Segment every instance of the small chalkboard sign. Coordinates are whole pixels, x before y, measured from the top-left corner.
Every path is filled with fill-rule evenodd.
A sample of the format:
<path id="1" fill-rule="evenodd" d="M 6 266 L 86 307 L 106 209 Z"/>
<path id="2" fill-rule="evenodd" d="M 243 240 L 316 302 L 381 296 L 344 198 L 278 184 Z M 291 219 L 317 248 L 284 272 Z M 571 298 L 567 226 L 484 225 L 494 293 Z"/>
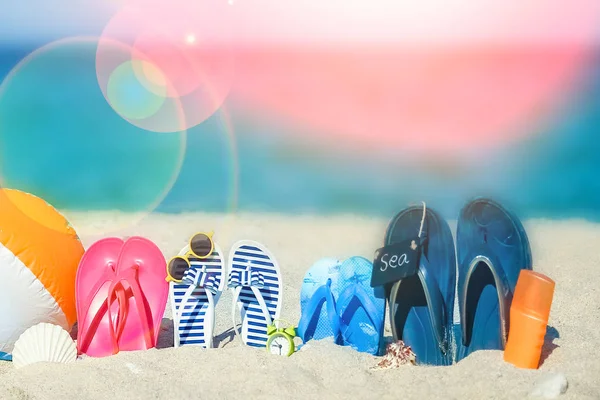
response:
<path id="1" fill-rule="evenodd" d="M 386 246 L 377 250 L 375 254 L 375 259 L 373 265 L 373 271 L 371 279 L 371 287 L 381 286 L 391 282 L 395 282 L 407 277 L 417 274 L 419 266 L 420 247 L 419 238 L 415 238 Z"/>

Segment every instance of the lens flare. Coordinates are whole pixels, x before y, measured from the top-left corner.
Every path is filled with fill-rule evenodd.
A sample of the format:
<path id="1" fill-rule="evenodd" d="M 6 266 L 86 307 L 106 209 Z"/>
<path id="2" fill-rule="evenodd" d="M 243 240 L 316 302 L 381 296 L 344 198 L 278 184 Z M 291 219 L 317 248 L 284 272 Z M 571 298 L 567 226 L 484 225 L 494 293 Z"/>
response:
<path id="1" fill-rule="evenodd" d="M 8 75 L 0 86 L 0 166 L 2 186 L 27 191 L 44 199 L 59 209 L 67 210 L 66 216 L 77 215 L 76 210 L 117 210 L 128 211 L 118 215 L 108 211 L 102 222 L 96 225 L 83 221 L 77 232 L 81 235 L 106 234 L 133 225 L 157 207 L 170 190 L 179 174 L 185 152 L 186 132 L 162 134 L 148 132 L 131 125 L 109 108 L 96 82 L 95 59 L 98 40 L 94 38 L 78 38 L 57 41 L 36 50 L 20 62 Z M 117 72 L 114 79 L 131 79 L 133 65 L 129 64 L 121 68 L 127 73 Z M 144 107 L 130 112 L 140 116 L 148 111 Z M 145 65 L 138 65 L 141 72 Z M 145 66 L 151 73 L 152 67 Z"/>
<path id="2" fill-rule="evenodd" d="M 122 64 L 113 71 L 109 78 L 107 88 L 107 95 L 113 108 L 118 109 L 120 113 L 128 118 L 137 120 L 147 118 L 155 114 L 162 106 L 165 100 L 166 91 L 166 84 L 160 82 L 165 82 L 162 72 L 151 64 L 144 61 L 130 61 Z"/>
<path id="3" fill-rule="evenodd" d="M 102 33 L 97 52 L 96 67 L 98 82 L 108 102 L 114 110 L 131 123 L 146 130 L 157 132 L 174 132 L 190 128 L 203 122 L 220 108 L 228 94 L 233 80 L 233 59 L 230 40 L 229 8 L 225 2 L 192 2 L 185 0 L 176 0 L 168 2 L 151 0 L 146 2 L 132 2 L 123 7 L 108 23 Z M 117 69 L 127 62 L 144 65 L 144 69 L 153 69 L 152 76 L 158 76 L 158 82 L 142 74 L 135 75 L 140 81 L 136 88 L 148 93 L 121 94 L 131 89 L 114 88 L 122 82 L 111 78 Z M 115 54 L 113 42 L 122 43 L 130 50 L 121 54 Z M 118 75 L 126 73 L 120 70 Z M 125 86 L 132 85 L 125 81 Z M 119 96 L 110 95 L 117 92 Z"/>

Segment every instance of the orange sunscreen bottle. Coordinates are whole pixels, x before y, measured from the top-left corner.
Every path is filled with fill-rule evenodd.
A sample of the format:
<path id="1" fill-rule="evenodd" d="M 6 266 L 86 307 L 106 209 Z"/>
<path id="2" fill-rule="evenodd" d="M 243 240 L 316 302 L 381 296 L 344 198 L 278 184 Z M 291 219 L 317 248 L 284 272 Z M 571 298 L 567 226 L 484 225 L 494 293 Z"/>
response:
<path id="1" fill-rule="evenodd" d="M 555 282 L 545 275 L 529 270 L 521 270 L 510 309 L 510 325 L 508 338 L 504 354 L 504 360 L 520 368 L 538 369 L 540 359 L 555 287 Z"/>

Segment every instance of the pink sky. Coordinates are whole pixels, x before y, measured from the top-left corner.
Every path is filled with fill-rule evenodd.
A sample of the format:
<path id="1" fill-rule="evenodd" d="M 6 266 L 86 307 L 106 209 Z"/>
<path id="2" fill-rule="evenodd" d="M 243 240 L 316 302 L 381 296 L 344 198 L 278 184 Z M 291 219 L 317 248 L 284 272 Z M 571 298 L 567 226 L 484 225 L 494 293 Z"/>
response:
<path id="1" fill-rule="evenodd" d="M 392 0 L 316 0 L 281 1 L 266 0 L 129 0 L 133 8 L 126 7 L 110 22 L 104 34 L 135 47 L 144 38 L 148 55 L 167 76 L 168 81 L 177 81 L 177 91 L 184 87 L 190 94 L 182 97 L 184 112 L 195 125 L 217 110 L 226 97 L 258 118 L 276 118 L 306 128 L 317 135 L 336 135 L 360 143 L 380 142 L 382 146 L 440 152 L 498 146 L 535 131 L 535 126 L 555 113 L 555 107 L 568 97 L 587 55 L 595 42 L 600 2 L 589 0 L 529 0 L 525 1 L 477 0 L 412 1 Z M 226 38 L 233 39 L 230 52 L 213 46 Z M 229 67 L 232 54 L 235 59 L 234 74 Z M 153 45 L 155 39 L 164 39 L 161 45 Z M 107 67 L 103 77 L 108 77 L 112 69 Z M 260 49 L 247 52 L 246 47 Z"/>
<path id="2" fill-rule="evenodd" d="M 489 42 L 514 43 L 534 42 L 538 43 L 587 42 L 593 37 L 600 38 L 600 1 L 593 0 L 349 0 L 159 0 L 173 8 L 206 10 L 206 5 L 227 5 L 236 26 L 236 41 L 256 43 L 307 43 L 398 42 L 424 44 Z M 135 0 L 95 0 L 91 1 L 71 0 L 21 0 L 8 2 L 0 15 L 0 37 L 4 40 L 36 37 L 74 36 L 101 31 L 102 27 L 119 8 Z M 208 12 L 209 21 L 220 22 L 224 16 Z M 146 5 L 154 0 L 142 0 Z"/>
<path id="3" fill-rule="evenodd" d="M 254 42 L 352 43 L 357 42 L 402 43 L 423 44 L 427 43 L 448 44 L 482 42 L 519 43 L 567 43 L 589 41 L 591 37 L 598 36 L 600 16 L 600 2 L 592 0 L 507 0 L 344 0 L 232 0 L 239 40 Z"/>
<path id="4" fill-rule="evenodd" d="M 533 130 L 532 126 L 553 115 L 553 108 L 570 95 L 570 90 L 591 47 L 599 43 L 600 0 L 209 0 L 162 0 L 160 9 L 152 16 L 150 4 L 159 0 L 111 0 L 84 3 L 78 0 L 45 0 L 43 4 L 32 8 L 33 0 L 11 2 L 0 16 L 0 37 L 28 37 L 50 35 L 75 36 L 93 31 L 99 34 L 119 9 L 134 1 L 142 4 L 138 11 L 113 19 L 109 29 L 116 39 L 143 34 L 152 39 L 156 29 L 164 31 L 181 43 L 191 36 L 198 40 L 194 45 L 200 48 L 232 38 L 234 44 L 266 46 L 276 50 L 236 54 L 235 75 L 223 67 L 206 69 L 206 59 L 191 49 L 189 71 L 204 71 L 205 81 L 200 82 L 197 74 L 184 74 L 181 84 L 187 87 L 206 86 L 212 98 L 202 94 L 191 98 L 189 115 L 202 115 L 202 120 L 216 110 L 227 96 L 259 117 L 277 117 L 312 130 L 369 143 L 375 135 L 383 145 L 442 151 L 451 147 L 462 148 L 502 144 Z M 182 71 L 182 65 L 171 65 L 176 58 L 169 56 L 155 62 L 166 71 Z M 227 54 L 212 54 L 211 65 L 228 65 Z M 518 48 L 531 44 L 543 45 L 543 49 L 520 53 Z M 456 53 L 434 50 L 441 45 L 460 50 Z M 478 44 L 479 54 L 459 49 Z M 492 44 L 503 45 L 494 53 Z M 332 51 L 319 51 L 325 45 Z"/>

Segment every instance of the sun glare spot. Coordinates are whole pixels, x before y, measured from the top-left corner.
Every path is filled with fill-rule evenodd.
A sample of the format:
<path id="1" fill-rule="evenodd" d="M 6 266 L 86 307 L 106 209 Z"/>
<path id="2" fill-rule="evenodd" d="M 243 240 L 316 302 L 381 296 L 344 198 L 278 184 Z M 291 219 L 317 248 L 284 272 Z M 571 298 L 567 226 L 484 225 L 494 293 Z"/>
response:
<path id="1" fill-rule="evenodd" d="M 195 35 L 191 34 L 188 34 L 186 38 L 186 42 L 189 44 L 194 44 L 196 42 L 196 38 Z"/>

